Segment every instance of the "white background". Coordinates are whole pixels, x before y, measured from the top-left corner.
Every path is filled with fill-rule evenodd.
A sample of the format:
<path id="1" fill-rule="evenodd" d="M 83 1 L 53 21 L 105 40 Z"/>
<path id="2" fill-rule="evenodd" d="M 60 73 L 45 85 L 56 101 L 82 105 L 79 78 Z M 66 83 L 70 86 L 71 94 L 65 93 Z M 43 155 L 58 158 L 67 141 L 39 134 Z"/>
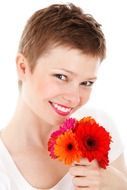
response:
<path id="1" fill-rule="evenodd" d="M 107 42 L 107 56 L 106 60 L 102 63 L 99 74 L 98 81 L 94 88 L 89 105 L 98 108 L 102 109 L 109 113 L 115 122 L 118 128 L 120 135 L 125 147 L 125 154 L 127 160 L 127 139 L 126 141 L 127 133 L 127 110 L 126 112 L 127 104 L 127 99 L 126 101 L 127 93 L 127 73 L 127 20 L 126 22 L 127 14 L 125 0 L 108 0 L 104 1 L 100 0 L 71 0 L 70 2 L 74 3 L 79 6 L 87 12 L 92 14 L 102 25 L 102 28 L 105 34 Z M 42 8 L 52 3 L 57 3 L 66 2 L 68 1 L 42 0 L 24 0 L 20 1 L 12 0 L 0 0 L 0 124 L 1 128 L 5 126 L 9 120 L 12 115 L 15 108 L 17 96 L 18 95 L 17 80 L 15 65 L 15 57 L 17 49 L 20 36 L 26 21 L 32 13 L 38 9 Z"/>

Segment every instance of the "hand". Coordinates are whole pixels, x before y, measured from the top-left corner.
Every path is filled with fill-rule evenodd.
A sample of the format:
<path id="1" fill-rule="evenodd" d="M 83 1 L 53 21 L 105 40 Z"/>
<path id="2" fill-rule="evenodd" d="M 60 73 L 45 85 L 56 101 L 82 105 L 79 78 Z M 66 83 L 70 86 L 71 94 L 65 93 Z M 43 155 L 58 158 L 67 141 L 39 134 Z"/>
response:
<path id="1" fill-rule="evenodd" d="M 95 160 L 91 162 L 90 162 L 86 159 L 81 159 L 81 160 L 78 164 L 77 162 L 73 164 L 74 165 L 70 168 L 69 172 L 73 177 L 73 183 L 75 187 L 75 190 L 100 190 L 100 184 L 101 180 L 100 169 L 98 164 L 96 160 Z"/>

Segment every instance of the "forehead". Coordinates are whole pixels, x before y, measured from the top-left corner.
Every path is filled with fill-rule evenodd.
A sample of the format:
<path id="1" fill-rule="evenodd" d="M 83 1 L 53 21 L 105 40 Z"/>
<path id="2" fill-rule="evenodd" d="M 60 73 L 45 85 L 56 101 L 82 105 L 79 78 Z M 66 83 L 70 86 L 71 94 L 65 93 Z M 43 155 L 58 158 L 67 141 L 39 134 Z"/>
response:
<path id="1" fill-rule="evenodd" d="M 37 65 L 42 65 L 40 66 L 46 69 L 51 69 L 55 68 L 57 69 L 61 69 L 61 68 L 70 70 L 76 72 L 86 72 L 86 73 L 91 71 L 92 72 L 97 69 L 98 66 L 100 61 L 99 58 L 93 56 L 88 54 L 83 54 L 80 50 L 76 49 L 72 49 L 65 47 L 57 47 L 53 49 L 52 49 L 44 55 L 40 56 L 38 60 L 37 61 Z"/>

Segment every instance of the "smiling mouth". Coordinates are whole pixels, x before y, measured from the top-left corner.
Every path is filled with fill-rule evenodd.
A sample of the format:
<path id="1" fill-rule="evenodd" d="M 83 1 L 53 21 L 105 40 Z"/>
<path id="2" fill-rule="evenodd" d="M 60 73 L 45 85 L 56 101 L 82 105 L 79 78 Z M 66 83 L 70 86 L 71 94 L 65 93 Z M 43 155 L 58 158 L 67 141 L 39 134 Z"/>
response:
<path id="1" fill-rule="evenodd" d="M 50 104 L 56 113 L 60 115 L 65 116 L 69 115 L 72 110 L 72 108 L 66 107 L 66 106 L 55 103 L 51 102 L 50 100 L 49 102 Z"/>

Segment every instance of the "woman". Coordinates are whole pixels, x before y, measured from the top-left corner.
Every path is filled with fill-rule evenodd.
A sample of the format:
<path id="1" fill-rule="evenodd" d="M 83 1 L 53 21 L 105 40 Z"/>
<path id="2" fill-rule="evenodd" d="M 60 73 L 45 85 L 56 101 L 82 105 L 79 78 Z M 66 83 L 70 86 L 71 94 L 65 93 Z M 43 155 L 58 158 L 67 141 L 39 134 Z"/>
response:
<path id="1" fill-rule="evenodd" d="M 105 56 L 106 47 L 105 46 L 105 39 L 101 27 L 92 16 L 83 13 L 81 9 L 72 4 L 66 5 L 61 5 L 57 4 L 38 11 L 30 17 L 27 23 L 22 35 L 17 56 L 16 61 L 20 92 L 15 113 L 7 126 L 1 131 L 0 152 L 0 189 L 5 190 L 33 190 L 37 189 L 41 190 L 48 189 L 67 190 L 71 189 L 78 190 L 90 189 L 94 190 L 105 189 L 126 189 L 127 187 L 125 176 L 123 157 L 120 143 L 117 138 L 112 152 L 115 153 L 115 144 L 119 145 L 117 147 L 120 152 L 107 170 L 103 171 L 99 167 L 96 160 L 90 162 L 86 159 L 81 159 L 80 163 L 75 163 L 70 167 L 64 165 L 60 162 L 56 160 L 52 160 L 49 156 L 47 145 L 50 135 L 54 130 L 58 129 L 60 124 L 67 118 L 82 106 L 86 104 L 91 94 L 92 86 L 95 82 L 97 77 L 97 72 L 100 65 Z"/>

